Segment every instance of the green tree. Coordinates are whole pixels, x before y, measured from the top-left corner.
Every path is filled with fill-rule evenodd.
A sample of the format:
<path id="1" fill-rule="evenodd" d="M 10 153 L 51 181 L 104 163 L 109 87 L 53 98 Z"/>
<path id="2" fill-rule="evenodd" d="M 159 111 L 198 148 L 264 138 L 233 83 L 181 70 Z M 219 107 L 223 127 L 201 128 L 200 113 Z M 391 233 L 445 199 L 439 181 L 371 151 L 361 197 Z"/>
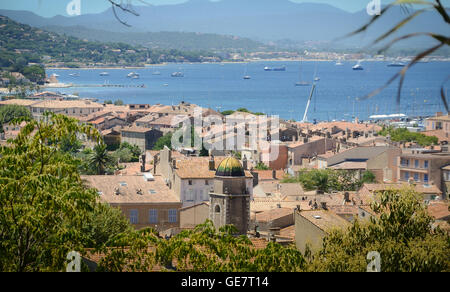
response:
<path id="1" fill-rule="evenodd" d="M 99 144 L 94 147 L 93 152 L 89 157 L 89 165 L 91 168 L 96 170 L 96 174 L 99 175 L 104 175 L 108 167 L 109 167 L 114 163 L 111 156 L 109 154 L 107 150 L 107 146 L 104 144 Z"/>
<path id="2" fill-rule="evenodd" d="M 159 151 L 164 149 L 164 146 L 166 146 L 170 149 L 172 149 L 172 138 L 173 134 L 172 133 L 168 133 L 162 137 L 158 139 L 153 148 L 153 150 Z"/>
<path id="3" fill-rule="evenodd" d="M 97 196 L 94 191 L 84 188 L 79 177 L 75 160 L 69 155 L 62 152 L 57 142 L 76 132 L 81 132 L 92 138 L 99 139 L 98 133 L 91 127 L 78 125 L 78 121 L 60 115 L 46 114 L 42 121 L 29 120 L 16 139 L 12 140 L 10 146 L 0 148 L 0 271 L 60 271 L 65 267 L 67 253 L 72 250 L 84 250 L 85 235 L 80 232 L 88 214 L 95 208 Z"/>
<path id="4" fill-rule="evenodd" d="M 377 251 L 381 256 L 381 269 L 385 272 L 450 272 L 450 236 L 437 229 L 432 228 L 433 218 L 429 216 L 419 194 L 408 188 L 402 190 L 390 190 L 378 194 L 378 201 L 371 206 L 376 215 L 367 222 L 355 221 L 348 230 L 334 230 L 324 239 L 323 247 L 313 255 L 313 258 L 307 269 L 313 271 L 342 272 L 365 272 L 368 264 L 366 259 L 368 252 Z"/>
<path id="5" fill-rule="evenodd" d="M 0 132 L 3 132 L 3 125 L 9 123 L 15 119 L 22 118 L 26 119 L 28 120 L 32 118 L 31 112 L 25 107 L 24 106 L 12 105 L 8 105 L 0 107 Z"/>

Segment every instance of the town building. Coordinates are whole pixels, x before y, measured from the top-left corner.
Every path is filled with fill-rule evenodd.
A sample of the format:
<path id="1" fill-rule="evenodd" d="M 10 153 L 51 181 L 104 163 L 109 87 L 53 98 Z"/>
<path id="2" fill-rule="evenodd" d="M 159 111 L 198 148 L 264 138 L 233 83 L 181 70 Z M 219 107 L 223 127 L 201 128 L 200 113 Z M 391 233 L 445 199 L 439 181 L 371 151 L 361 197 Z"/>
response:
<path id="1" fill-rule="evenodd" d="M 296 247 L 303 253 L 305 252 L 307 245 L 314 251 L 322 248 L 323 238 L 329 234 L 329 232 L 335 229 L 345 229 L 351 226 L 349 222 L 332 212 L 325 210 L 314 210 L 302 211 L 297 209 L 294 214 L 295 218 L 295 239 Z"/>
<path id="2" fill-rule="evenodd" d="M 222 161 L 226 159 L 225 157 L 191 157 L 183 155 L 174 156 L 172 151 L 165 147 L 160 153 L 157 165 L 155 171 L 163 175 L 170 187 L 182 201 L 184 207 L 186 207 L 209 201 L 209 193 L 214 190 L 214 181 L 217 168 Z M 245 170 L 245 181 L 251 197 L 253 193 L 253 177 L 249 170 Z"/>
<path id="3" fill-rule="evenodd" d="M 136 145 L 144 152 L 147 150 L 152 150 L 157 140 L 163 136 L 163 132 L 156 129 L 147 128 L 132 126 L 127 128 L 123 128 L 121 131 L 121 143 L 127 142 L 132 145 Z"/>
<path id="4" fill-rule="evenodd" d="M 403 153 L 397 158 L 398 168 L 397 176 L 399 182 L 411 182 L 422 185 L 426 188 L 431 186 L 435 186 L 439 189 L 442 190 L 446 189 L 446 182 L 443 177 L 447 170 L 442 169 L 450 164 L 450 152 L 439 152 L 422 149 L 404 149 Z"/>
<path id="5" fill-rule="evenodd" d="M 210 201 L 210 219 L 216 228 L 220 228 L 227 225 L 234 225 L 238 231 L 239 234 L 244 235 L 249 231 L 250 225 L 250 205 L 251 195 L 247 177 L 244 169 L 240 162 L 236 158 L 228 157 L 220 163 L 215 174 L 213 191 L 209 193 Z"/>
<path id="6" fill-rule="evenodd" d="M 180 226 L 180 221 L 179 210 L 181 207 L 181 203 L 172 190 L 170 190 L 161 176 L 156 176 L 146 173 L 147 174 L 136 176 L 82 176 L 89 186 L 97 190 L 100 201 L 121 209 L 125 216 L 129 219 L 131 224 L 137 229 L 152 227 L 162 231 Z"/>

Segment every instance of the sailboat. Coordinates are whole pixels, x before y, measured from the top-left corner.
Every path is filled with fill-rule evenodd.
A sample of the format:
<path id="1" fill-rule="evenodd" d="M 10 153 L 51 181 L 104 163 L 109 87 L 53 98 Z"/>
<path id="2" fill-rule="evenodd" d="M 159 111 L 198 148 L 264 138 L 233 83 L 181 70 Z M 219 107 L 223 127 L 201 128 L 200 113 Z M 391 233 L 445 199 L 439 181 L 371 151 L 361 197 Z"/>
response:
<path id="1" fill-rule="evenodd" d="M 246 65 L 245 73 L 243 79 L 246 80 L 250 80 L 251 78 L 250 74 L 249 76 L 248 73 L 248 62 Z"/>
<path id="2" fill-rule="evenodd" d="M 344 65 L 341 61 L 341 59 L 340 59 L 334 64 L 337 66 L 343 66 Z"/>
<path id="3" fill-rule="evenodd" d="M 320 81 L 320 77 L 317 76 L 317 63 L 316 63 L 314 76 L 314 80 L 315 82 Z"/>
<path id="4" fill-rule="evenodd" d="M 353 67 L 352 69 L 355 70 L 364 70 L 364 69 L 361 64 L 361 61 L 357 61 L 359 62 L 354 66 Z"/>
<path id="5" fill-rule="evenodd" d="M 307 82 L 302 80 L 302 68 L 300 63 L 300 68 L 299 72 L 301 73 L 299 73 L 300 79 L 299 77 L 299 82 L 296 83 L 295 86 L 307 86 L 311 85 Z M 299 62 L 302 63 L 302 61 Z"/>

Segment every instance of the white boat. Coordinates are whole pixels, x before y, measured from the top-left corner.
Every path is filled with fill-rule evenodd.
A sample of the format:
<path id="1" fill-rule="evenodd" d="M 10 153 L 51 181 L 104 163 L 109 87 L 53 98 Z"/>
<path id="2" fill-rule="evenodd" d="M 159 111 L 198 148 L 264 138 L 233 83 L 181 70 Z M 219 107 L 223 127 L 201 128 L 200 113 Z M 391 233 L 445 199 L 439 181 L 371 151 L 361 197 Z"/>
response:
<path id="1" fill-rule="evenodd" d="M 104 72 L 100 73 L 100 76 L 107 76 L 111 75 L 107 72 Z"/>
<path id="2" fill-rule="evenodd" d="M 130 78 L 134 79 L 140 79 L 140 76 L 138 75 L 134 75 L 134 76 Z"/>
<path id="3" fill-rule="evenodd" d="M 364 70 L 363 66 L 361 65 L 361 61 L 357 61 L 359 62 L 354 66 L 351 68 L 356 71 L 360 70 Z"/>
<path id="4" fill-rule="evenodd" d="M 127 77 L 130 78 L 134 77 L 135 76 L 139 76 L 139 74 L 135 72 L 132 72 L 128 74 Z"/>
<path id="5" fill-rule="evenodd" d="M 69 76 L 73 77 L 77 77 L 81 76 L 77 73 L 71 73 L 73 74 L 69 74 Z"/>
<path id="6" fill-rule="evenodd" d="M 184 77 L 184 73 L 182 72 L 175 72 L 171 74 L 171 77 L 178 77 L 179 78 Z"/>
<path id="7" fill-rule="evenodd" d="M 59 77 L 61 76 L 55 73 L 50 76 L 55 77 Z"/>
<path id="8" fill-rule="evenodd" d="M 335 64 L 337 66 L 343 66 L 344 64 L 340 61 L 342 60 L 338 60 Z"/>
<path id="9" fill-rule="evenodd" d="M 389 67 L 405 67 L 406 65 L 405 63 L 399 62 L 394 62 L 387 65 Z"/>
<path id="10" fill-rule="evenodd" d="M 247 62 L 246 67 L 243 79 L 246 80 L 250 80 L 251 78 L 250 74 L 249 76 L 248 73 L 248 64 Z"/>

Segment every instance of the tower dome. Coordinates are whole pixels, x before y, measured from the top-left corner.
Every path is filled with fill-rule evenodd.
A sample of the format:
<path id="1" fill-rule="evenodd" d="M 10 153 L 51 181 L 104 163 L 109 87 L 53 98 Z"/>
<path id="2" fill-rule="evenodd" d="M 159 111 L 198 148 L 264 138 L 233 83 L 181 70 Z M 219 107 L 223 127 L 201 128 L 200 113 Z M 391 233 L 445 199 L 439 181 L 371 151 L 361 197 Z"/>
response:
<path id="1" fill-rule="evenodd" d="M 227 177 L 241 177 L 245 176 L 245 172 L 243 167 L 240 162 L 240 161 L 233 157 L 228 157 L 222 161 L 218 167 L 216 172 L 216 176 Z"/>

